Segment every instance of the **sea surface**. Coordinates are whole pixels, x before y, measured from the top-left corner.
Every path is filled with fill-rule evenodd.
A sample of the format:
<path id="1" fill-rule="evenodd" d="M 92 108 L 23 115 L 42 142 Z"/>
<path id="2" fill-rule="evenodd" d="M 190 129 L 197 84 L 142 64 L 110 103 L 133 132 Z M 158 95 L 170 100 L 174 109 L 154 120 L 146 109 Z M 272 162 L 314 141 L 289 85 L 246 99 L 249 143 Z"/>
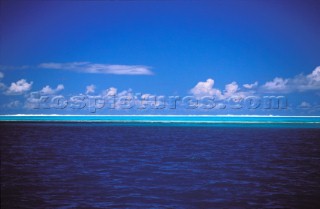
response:
<path id="1" fill-rule="evenodd" d="M 97 121 L 97 117 L 80 116 L 0 116 L 1 164 L 1 208 L 167 208 L 320 208 L 320 130 L 319 117 L 230 117 L 190 116 L 102 116 Z"/>

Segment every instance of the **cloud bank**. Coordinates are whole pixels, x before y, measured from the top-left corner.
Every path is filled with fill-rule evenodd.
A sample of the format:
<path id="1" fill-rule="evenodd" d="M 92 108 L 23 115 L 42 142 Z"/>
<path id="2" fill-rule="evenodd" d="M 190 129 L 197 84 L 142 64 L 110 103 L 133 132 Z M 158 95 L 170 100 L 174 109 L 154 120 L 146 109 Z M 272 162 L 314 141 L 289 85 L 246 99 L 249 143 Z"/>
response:
<path id="1" fill-rule="evenodd" d="M 286 78 L 276 77 L 271 81 L 267 81 L 264 85 L 259 86 L 257 81 L 253 83 L 243 85 L 244 89 L 240 89 L 238 84 L 235 81 L 229 84 L 225 85 L 225 89 L 221 90 L 217 88 L 214 88 L 214 81 L 211 77 L 205 81 L 201 81 L 196 84 L 190 91 L 191 94 L 197 97 L 210 96 L 214 96 L 218 99 L 224 99 L 229 98 L 233 96 L 247 96 L 255 94 L 268 93 L 279 93 L 283 94 L 296 92 L 300 92 L 313 91 L 320 90 L 320 66 L 318 66 L 310 73 L 306 75 L 302 74 L 297 75 L 292 78 Z"/>
<path id="2" fill-rule="evenodd" d="M 318 66 L 309 74 L 308 75 L 300 74 L 292 78 L 285 78 L 277 77 L 275 78 L 271 81 L 266 82 L 262 87 L 261 85 L 261 90 L 262 92 L 273 93 L 283 93 L 300 92 L 316 90 L 320 90 L 320 66 Z"/>

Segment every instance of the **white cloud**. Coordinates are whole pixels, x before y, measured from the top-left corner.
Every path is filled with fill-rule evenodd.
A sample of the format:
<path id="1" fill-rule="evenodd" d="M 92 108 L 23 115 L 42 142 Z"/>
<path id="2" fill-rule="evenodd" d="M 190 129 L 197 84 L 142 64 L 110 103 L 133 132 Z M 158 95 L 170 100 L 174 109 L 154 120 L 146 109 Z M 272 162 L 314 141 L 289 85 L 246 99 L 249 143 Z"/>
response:
<path id="1" fill-rule="evenodd" d="M 258 82 L 257 81 L 252 84 L 244 84 L 243 87 L 247 89 L 253 89 L 257 87 L 258 86 Z"/>
<path id="2" fill-rule="evenodd" d="M 2 79 L 4 77 L 4 73 L 0 72 L 0 79 Z"/>
<path id="3" fill-rule="evenodd" d="M 289 89 L 287 85 L 289 80 L 290 79 L 285 79 L 277 77 L 272 81 L 267 82 L 261 87 L 268 92 L 285 92 L 289 91 Z"/>
<path id="4" fill-rule="evenodd" d="M 55 69 L 68 70 L 80 72 L 85 73 L 94 73 L 107 74 L 128 75 L 151 75 L 153 74 L 151 70 L 150 71 L 150 67 L 141 65 L 116 65 L 102 64 L 86 62 L 73 62 L 69 63 L 43 63 L 38 66 L 38 67 L 42 68 L 51 69 Z"/>
<path id="5" fill-rule="evenodd" d="M 285 93 L 287 93 L 297 91 L 301 92 L 305 91 L 316 90 L 320 90 L 320 66 L 317 66 L 310 74 L 306 75 L 301 74 L 294 77 L 285 79 L 277 77 L 272 81 L 266 82 L 260 89 L 264 92 Z"/>
<path id="6" fill-rule="evenodd" d="M 86 94 L 93 93 L 95 92 L 95 87 L 96 89 L 95 85 L 92 84 L 86 87 Z"/>
<path id="7" fill-rule="evenodd" d="M 106 100 L 108 104 L 106 104 L 107 106 L 111 105 L 114 109 L 121 109 L 122 103 L 122 101 L 120 101 L 121 98 L 124 99 L 126 98 L 132 101 L 127 101 L 131 104 L 133 104 L 137 98 L 134 94 L 132 90 L 133 89 L 124 90 L 118 93 L 118 89 L 114 87 L 111 87 L 105 90 L 99 95 L 97 96 L 101 96 L 103 98 L 115 96 L 116 100 L 110 99 L 108 99 Z"/>
<path id="8" fill-rule="evenodd" d="M 64 85 L 60 84 L 55 88 L 57 89 L 53 89 L 48 85 L 44 87 L 43 88 L 40 92 L 44 94 L 54 94 L 64 89 Z"/>
<path id="9" fill-rule="evenodd" d="M 307 78 L 312 82 L 320 82 L 320 66 L 318 66 L 311 74 L 307 75 Z"/>
<path id="10" fill-rule="evenodd" d="M 205 96 L 213 96 L 218 99 L 226 99 L 235 96 L 243 97 L 246 96 L 250 95 L 254 92 L 248 92 L 240 91 L 239 85 L 234 80 L 232 83 L 225 85 L 225 89 L 222 91 L 218 89 L 213 87 L 214 85 L 214 80 L 210 78 L 206 80 L 208 81 L 202 82 L 198 82 L 198 84 L 193 88 L 189 92 L 198 98 Z"/>
<path id="11" fill-rule="evenodd" d="M 32 81 L 29 83 L 24 79 L 22 79 L 16 82 L 11 83 L 11 85 L 6 92 L 6 94 L 13 95 L 17 95 L 22 94 L 30 90 L 32 86 L 33 82 Z"/>
<path id="12" fill-rule="evenodd" d="M 233 95 L 239 90 L 238 85 L 236 82 L 232 82 L 232 83 L 226 85 L 225 88 L 224 94 L 227 98 L 228 97 Z"/>
<path id="13" fill-rule="evenodd" d="M 253 95 L 256 92 L 251 90 L 246 91 L 242 91 L 237 83 L 238 82 L 233 81 L 232 83 L 226 85 L 225 88 L 224 92 L 222 96 L 223 99 L 226 99 L 235 96 L 235 97 L 239 97 L 243 98 L 247 96 Z"/>
<path id="14" fill-rule="evenodd" d="M 200 81 L 195 87 L 190 90 L 190 93 L 197 97 L 208 96 L 214 96 L 218 98 L 220 98 L 222 94 L 220 90 L 213 88 L 214 84 L 214 80 L 210 78 L 206 80 L 208 81 L 202 82 Z"/>

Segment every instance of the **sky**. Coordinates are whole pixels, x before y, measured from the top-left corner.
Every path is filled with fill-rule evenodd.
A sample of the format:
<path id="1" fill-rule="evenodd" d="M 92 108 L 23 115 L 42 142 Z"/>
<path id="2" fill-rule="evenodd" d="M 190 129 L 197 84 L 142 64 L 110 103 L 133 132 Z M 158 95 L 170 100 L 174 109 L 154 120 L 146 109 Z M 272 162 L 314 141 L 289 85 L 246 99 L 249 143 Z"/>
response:
<path id="1" fill-rule="evenodd" d="M 219 115 L 230 114 L 273 115 L 320 115 L 320 2 L 316 0 L 280 0 L 256 1 L 250 0 L 202 1 L 29 1 L 1 1 L 0 26 L 0 114 L 209 114 Z"/>

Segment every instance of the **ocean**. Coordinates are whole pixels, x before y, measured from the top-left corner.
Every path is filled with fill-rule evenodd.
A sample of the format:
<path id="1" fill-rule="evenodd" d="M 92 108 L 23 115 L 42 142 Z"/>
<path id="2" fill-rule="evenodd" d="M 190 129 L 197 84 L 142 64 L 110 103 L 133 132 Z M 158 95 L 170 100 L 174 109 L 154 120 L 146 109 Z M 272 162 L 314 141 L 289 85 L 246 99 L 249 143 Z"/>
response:
<path id="1" fill-rule="evenodd" d="M 320 208 L 320 117 L 305 117 L 193 116 L 39 116 L 15 115 L 17 116 L 0 116 L 1 158 L 1 208 L 214 208 Z"/>

